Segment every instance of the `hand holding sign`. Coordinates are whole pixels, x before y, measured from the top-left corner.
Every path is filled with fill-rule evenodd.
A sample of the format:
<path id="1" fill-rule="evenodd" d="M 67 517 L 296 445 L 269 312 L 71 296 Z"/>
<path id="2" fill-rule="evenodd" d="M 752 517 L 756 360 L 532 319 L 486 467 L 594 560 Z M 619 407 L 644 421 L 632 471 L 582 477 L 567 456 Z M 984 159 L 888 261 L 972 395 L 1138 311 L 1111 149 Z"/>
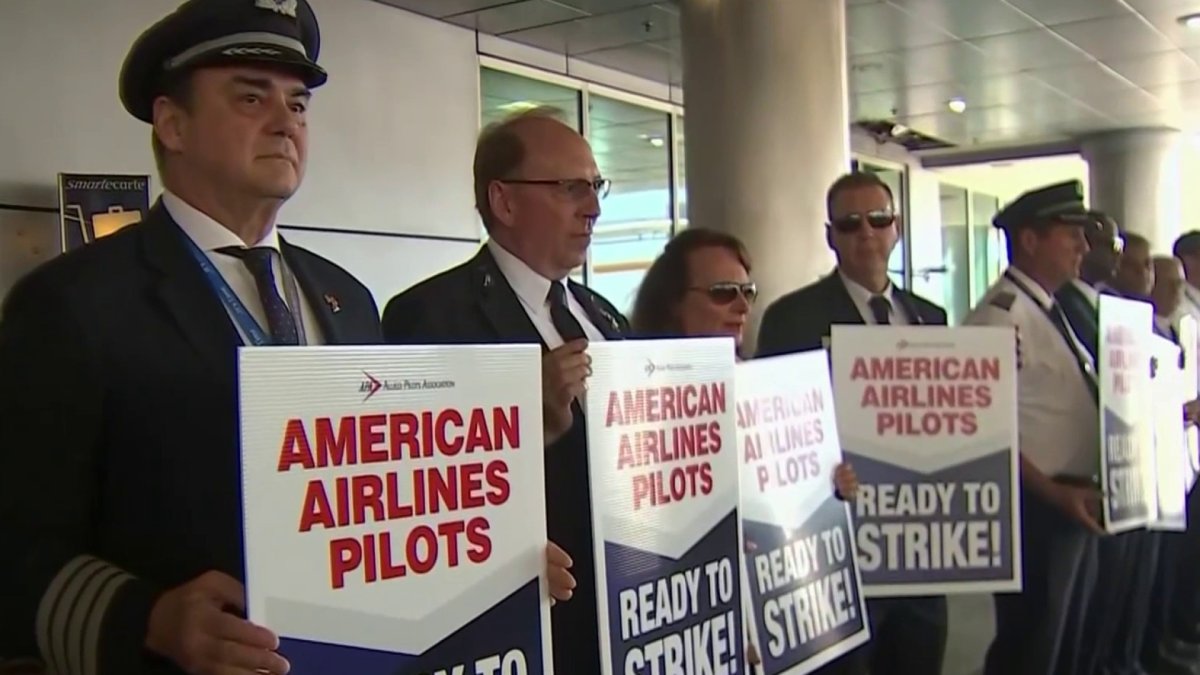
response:
<path id="1" fill-rule="evenodd" d="M 542 360 L 543 407 L 545 444 L 553 443 L 566 434 L 573 424 L 572 402 L 586 390 L 585 380 L 591 373 L 591 359 L 586 353 L 587 339 L 579 339 L 567 343 L 547 353 Z"/>
<path id="2" fill-rule="evenodd" d="M 856 473 L 850 463 L 843 462 L 838 464 L 835 469 L 834 478 L 834 483 L 837 495 L 844 500 L 852 501 L 855 499 L 859 486 L 859 481 Z"/>
<path id="3" fill-rule="evenodd" d="M 1200 425 L 1200 399 L 1185 402 L 1184 409 L 1184 418 L 1186 424 L 1195 425 Z"/>
<path id="4" fill-rule="evenodd" d="M 1055 483 L 1051 496 L 1056 505 L 1065 513 L 1079 524 L 1096 534 L 1102 535 L 1106 533 L 1099 523 L 1101 494 L 1096 488 L 1059 483 Z"/>
<path id="5" fill-rule="evenodd" d="M 171 660 L 189 673 L 240 672 L 266 672 L 275 675 L 282 675 L 290 671 L 290 663 L 272 651 L 278 647 L 279 640 L 272 632 L 225 611 L 226 606 L 241 612 L 245 610 L 244 589 L 241 583 L 220 572 L 211 571 L 163 594 L 155 604 L 151 612 L 145 645 L 147 649 Z"/>
<path id="6" fill-rule="evenodd" d="M 565 551 L 554 543 L 550 542 L 547 547 L 547 573 L 550 589 L 552 607 L 558 600 L 567 601 L 572 597 L 576 582 L 569 570 L 573 566 L 573 561 Z"/>

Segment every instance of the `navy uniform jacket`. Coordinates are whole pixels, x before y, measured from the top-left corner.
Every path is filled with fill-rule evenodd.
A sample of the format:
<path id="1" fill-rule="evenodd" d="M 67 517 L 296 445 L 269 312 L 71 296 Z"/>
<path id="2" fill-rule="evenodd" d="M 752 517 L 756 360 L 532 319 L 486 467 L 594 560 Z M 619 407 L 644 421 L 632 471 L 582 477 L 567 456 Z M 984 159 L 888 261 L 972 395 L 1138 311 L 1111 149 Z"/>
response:
<path id="1" fill-rule="evenodd" d="M 0 324 L 0 569 L 0 654 L 10 657 L 42 655 L 59 673 L 117 675 L 177 673 L 177 668 L 143 650 L 149 612 L 158 594 L 212 569 L 244 579 L 236 369 L 237 332 L 226 311 L 187 248 L 183 233 L 159 203 L 143 222 L 47 263 L 27 276 L 9 293 Z M 367 344 L 381 341 L 377 307 L 366 287 L 333 263 L 281 240 L 282 254 L 318 319 L 326 344 Z"/>
<path id="2" fill-rule="evenodd" d="M 431 278 L 392 298 L 382 316 L 386 341 L 401 344 L 450 344 L 543 343 L 542 338 L 485 245 L 471 260 Z M 556 604 L 552 612 L 555 671 L 575 675 L 599 675 L 598 631 L 585 424 L 576 405 L 575 423 L 568 433 L 556 443 L 545 448 L 547 535 L 573 558 L 577 586 L 571 600 Z M 609 340 L 619 339 L 630 333 L 626 319 L 602 296 L 579 284 L 569 281 L 569 289 L 588 314 L 591 321 Z"/>

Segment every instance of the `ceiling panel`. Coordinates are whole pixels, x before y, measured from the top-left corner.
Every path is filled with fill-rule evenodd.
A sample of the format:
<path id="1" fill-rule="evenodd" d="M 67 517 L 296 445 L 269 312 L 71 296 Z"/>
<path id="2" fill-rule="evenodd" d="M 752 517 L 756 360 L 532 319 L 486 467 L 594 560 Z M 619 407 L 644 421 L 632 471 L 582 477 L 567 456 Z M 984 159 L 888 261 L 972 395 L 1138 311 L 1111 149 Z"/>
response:
<path id="1" fill-rule="evenodd" d="M 1172 49 L 1174 45 L 1155 28 L 1138 15 L 1128 14 L 1124 16 L 1092 20 L 1054 26 L 1053 30 L 1097 59 L 1104 60 L 1112 58 L 1150 54 Z M 1120 39 L 1113 38 L 1120 35 Z"/>
<path id="2" fill-rule="evenodd" d="M 442 18 L 496 6 L 513 4 L 512 0 L 378 0 L 383 4 L 410 10 L 431 16 Z"/>
<path id="3" fill-rule="evenodd" d="M 668 83 L 674 85 L 682 85 L 682 62 L 672 50 L 677 48 L 671 40 L 654 43 L 648 42 L 589 52 L 585 56 L 586 61 L 655 81 Z"/>
<path id="4" fill-rule="evenodd" d="M 892 120 L 954 144 L 992 143 L 1021 138 L 1047 139 L 1098 129 L 1161 123 L 1200 129 L 1200 30 L 1188 29 L 1177 20 L 1181 14 L 1200 11 L 1200 0 L 844 0 L 847 5 L 848 96 L 854 117 Z M 678 0 L 379 0 L 397 6 L 659 82 L 681 85 L 682 63 Z M 648 147 L 646 121 L 626 120 L 596 130 L 616 171 L 635 176 L 661 148 Z M 567 94 L 512 91 L 484 102 L 490 109 Z M 958 95 L 967 101 L 967 111 L 957 115 L 946 108 L 946 101 Z M 631 155 L 627 164 L 615 155 L 619 151 Z"/>
<path id="5" fill-rule="evenodd" d="M 1145 55 L 1133 58 L 1106 61 L 1106 65 L 1135 84 L 1142 87 L 1152 87 L 1173 82 L 1180 82 L 1200 79 L 1200 67 L 1193 58 L 1177 49 L 1161 53 Z"/>
<path id="6" fill-rule="evenodd" d="M 892 3 L 921 20 L 940 27 L 960 39 L 967 39 L 1030 30 L 1038 26 L 1028 16 L 1005 3 L 991 0 L 948 2 L 944 0 L 891 0 Z"/>
<path id="7" fill-rule="evenodd" d="M 677 10 L 668 3 L 661 0 L 554 0 L 559 4 L 571 7 L 589 14 L 601 14 L 625 10 L 630 8 L 651 5 L 658 5 L 660 9 L 677 14 Z"/>
<path id="8" fill-rule="evenodd" d="M 987 60 L 979 49 L 966 42 L 951 42 L 892 53 L 885 55 L 900 62 L 900 70 L 894 86 L 899 87 L 915 86 L 972 79 L 987 70 Z"/>
<path id="9" fill-rule="evenodd" d="M 887 2 L 847 7 L 847 37 L 856 42 L 863 53 L 884 52 L 913 47 L 918 47 L 946 42 L 955 38 L 936 26 Z"/>
<path id="10" fill-rule="evenodd" d="M 1031 70 L 1026 73 L 1028 77 L 1033 78 L 1061 93 L 1071 96 L 1081 95 L 1090 92 L 1102 92 L 1125 91 L 1135 86 L 1118 73 L 1098 62 L 1093 61 L 1075 65 Z"/>
<path id="11" fill-rule="evenodd" d="M 543 0 L 528 0 L 526 1 L 458 15 L 446 19 L 452 23 L 488 34 L 503 34 L 535 26 L 564 22 L 588 16 L 585 12 L 556 3 Z"/>
<path id="12" fill-rule="evenodd" d="M 1051 32 L 1040 29 L 970 40 L 969 43 L 979 48 L 983 52 L 988 63 L 986 68 L 990 72 L 1011 72 L 1042 67 L 1083 63 L 1090 60 L 1088 54 Z"/>
<path id="13" fill-rule="evenodd" d="M 1050 25 L 1123 15 L 1129 11 L 1121 0 L 1000 0 L 1030 15 L 1035 21 Z M 968 3 L 980 0 L 967 0 Z"/>
<path id="14" fill-rule="evenodd" d="M 1157 4 L 1149 5 L 1143 5 L 1146 9 L 1139 14 L 1148 21 L 1170 41 L 1174 46 L 1184 48 L 1193 48 L 1200 47 L 1200 31 L 1188 28 L 1179 22 L 1179 17 L 1191 13 L 1200 12 L 1200 2 L 1189 2 L 1191 8 L 1184 10 L 1169 10 Z"/>
<path id="15" fill-rule="evenodd" d="M 678 19 L 676 15 L 655 5 L 650 5 L 620 12 L 595 16 L 591 18 L 510 33 L 503 37 L 556 51 L 574 55 L 647 41 L 664 41 L 678 36 Z"/>

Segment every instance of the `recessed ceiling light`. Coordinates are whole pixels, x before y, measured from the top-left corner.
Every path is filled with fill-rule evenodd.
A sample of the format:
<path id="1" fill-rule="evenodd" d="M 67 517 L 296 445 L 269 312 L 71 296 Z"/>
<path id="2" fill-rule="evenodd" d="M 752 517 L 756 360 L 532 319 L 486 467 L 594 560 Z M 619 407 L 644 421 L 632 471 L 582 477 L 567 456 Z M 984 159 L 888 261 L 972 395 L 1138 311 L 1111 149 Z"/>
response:
<path id="1" fill-rule="evenodd" d="M 1185 15 L 1178 18 L 1178 22 L 1190 29 L 1195 29 L 1200 28 L 1200 13 L 1192 13 L 1194 14 Z"/>
<path id="2" fill-rule="evenodd" d="M 540 104 L 536 102 L 523 100 L 508 103 L 498 106 L 499 110 L 509 113 L 519 113 L 538 108 Z"/>
<path id="3" fill-rule="evenodd" d="M 954 97 L 947 102 L 947 106 L 952 112 L 961 113 L 965 111 L 967 105 L 964 99 L 960 97 Z"/>
<path id="4" fill-rule="evenodd" d="M 642 134 L 638 137 L 646 141 L 654 147 L 659 148 L 665 146 L 665 141 L 662 136 L 647 134 Z"/>

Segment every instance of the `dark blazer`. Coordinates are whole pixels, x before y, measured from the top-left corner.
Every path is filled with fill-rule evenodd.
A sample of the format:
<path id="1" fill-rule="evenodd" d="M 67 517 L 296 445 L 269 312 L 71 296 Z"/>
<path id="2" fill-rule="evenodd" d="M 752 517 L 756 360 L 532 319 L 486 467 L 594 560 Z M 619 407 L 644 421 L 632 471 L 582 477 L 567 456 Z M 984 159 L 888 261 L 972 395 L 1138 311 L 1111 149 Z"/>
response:
<path id="1" fill-rule="evenodd" d="M 426 280 L 389 300 L 382 319 L 386 341 L 401 344 L 512 343 L 545 343 L 489 251 L 485 245 L 472 260 Z M 585 426 L 581 411 L 576 405 L 574 426 L 561 440 L 545 448 L 547 537 L 567 551 L 574 561 L 572 571 L 578 584 L 570 601 L 556 604 L 552 611 L 555 671 L 575 675 L 599 674 L 598 629 Z M 570 290 L 589 315 L 592 323 L 609 339 L 620 339 L 630 331 L 626 319 L 603 297 L 578 283 L 568 282 Z"/>
<path id="2" fill-rule="evenodd" d="M 143 650 L 149 612 L 158 594 L 212 569 L 244 579 L 236 363 L 237 331 L 185 244 L 185 236 L 159 202 L 143 222 L 44 264 L 17 284 L 7 298 L 0 327 L 0 557 L 0 654 L 12 657 L 38 654 L 34 635 L 50 638 L 50 660 L 71 655 L 59 672 L 113 675 L 176 673 L 180 670 Z M 377 307 L 367 289 L 340 267 L 306 250 L 281 242 L 282 253 L 315 313 L 327 344 L 369 344 L 381 341 Z M 37 628 L 39 604 L 52 608 L 49 625 Z M 98 658 L 95 670 L 81 667 L 82 658 Z M 93 649 L 85 645 L 90 630 L 99 630 Z"/>
<path id="3" fill-rule="evenodd" d="M 829 337 L 831 326 L 835 324 L 865 324 L 865 319 L 860 313 L 840 276 L 836 270 L 814 283 L 783 296 L 767 307 L 760 326 L 757 344 L 756 356 L 761 357 L 821 349 L 824 345 L 822 340 Z M 903 311 L 911 324 L 946 325 L 948 316 L 942 308 L 916 295 L 897 287 L 892 290 L 899 311 Z"/>

